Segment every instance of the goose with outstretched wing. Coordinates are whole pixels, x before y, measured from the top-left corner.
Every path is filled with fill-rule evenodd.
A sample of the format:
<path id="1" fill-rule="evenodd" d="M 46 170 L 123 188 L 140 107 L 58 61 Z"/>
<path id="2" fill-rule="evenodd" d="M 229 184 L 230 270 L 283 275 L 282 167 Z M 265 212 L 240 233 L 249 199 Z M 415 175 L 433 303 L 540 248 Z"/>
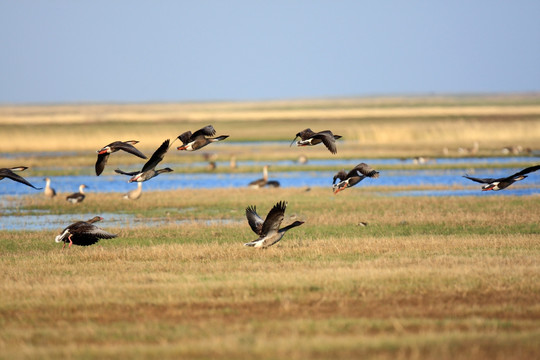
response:
<path id="1" fill-rule="evenodd" d="M 280 226 L 284 218 L 284 214 L 287 206 L 287 202 L 281 201 L 276 204 L 269 212 L 264 221 L 257 213 L 255 206 L 248 206 L 246 209 L 246 215 L 249 225 L 255 234 L 259 235 L 259 238 L 251 242 L 245 243 L 244 246 L 260 248 L 266 248 L 280 241 L 288 230 L 301 225 L 305 222 L 301 221 L 296 221 L 291 224 L 280 229 Z"/>

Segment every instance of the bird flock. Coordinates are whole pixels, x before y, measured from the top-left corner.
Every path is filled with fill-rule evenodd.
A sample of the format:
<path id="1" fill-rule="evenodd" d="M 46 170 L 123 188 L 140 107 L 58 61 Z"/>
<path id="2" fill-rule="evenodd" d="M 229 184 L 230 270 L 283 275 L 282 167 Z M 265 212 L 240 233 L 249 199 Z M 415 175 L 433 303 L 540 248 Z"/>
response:
<path id="1" fill-rule="evenodd" d="M 128 172 L 117 169 L 113 170 L 119 174 L 130 176 L 129 183 L 137 181 L 137 189 L 128 192 L 123 198 L 134 200 L 138 199 L 142 192 L 142 183 L 164 173 L 174 171 L 168 167 L 155 170 L 157 166 L 162 160 L 176 139 L 183 143 L 176 149 L 180 151 L 196 151 L 214 142 L 226 140 L 230 135 L 222 135 L 215 137 L 216 131 L 212 125 L 208 125 L 194 132 L 186 131 L 175 138 L 171 144 L 170 139 L 165 140 L 142 167 L 140 171 Z M 281 240 L 287 231 L 304 223 L 303 221 L 296 221 L 280 229 L 288 202 L 280 201 L 271 208 L 264 221 L 258 214 L 254 205 L 247 206 L 245 213 L 249 225 L 258 238 L 243 245 L 250 247 L 266 248 L 275 244 Z M 71 245 L 88 246 L 96 243 L 101 239 L 110 239 L 118 236 L 97 227 L 94 223 L 104 220 L 100 215 L 86 221 L 78 221 L 66 227 L 55 239 L 56 243 L 64 242 L 63 249 L 67 244 Z M 364 163 L 360 163 L 348 172 L 341 170 L 334 175 L 332 185 L 334 195 L 356 185 L 366 178 L 378 178 L 380 173 Z M 295 145 L 300 147 L 317 145 L 323 143 L 332 154 L 337 154 L 336 141 L 343 136 L 333 134 L 330 130 L 315 132 L 308 128 L 297 133 L 290 146 Z M 135 140 L 115 141 L 98 150 L 95 170 L 97 177 L 102 174 L 111 154 L 121 150 L 143 159 L 148 158 L 134 146 L 139 142 Z M 497 191 L 505 189 L 515 182 L 525 179 L 529 173 L 539 170 L 540 165 L 534 165 L 504 178 L 476 178 L 465 174 L 465 178 L 483 184 L 482 191 Z M 43 189 L 33 185 L 17 173 L 29 168 L 24 166 L 8 168 L 0 168 L 0 180 L 7 178 L 39 190 Z M 247 185 L 254 188 L 267 187 L 279 187 L 279 182 L 275 180 L 268 180 L 268 166 L 263 167 L 263 178 L 252 181 Z M 66 201 L 73 203 L 81 203 L 85 197 L 84 190 L 88 186 L 81 184 L 78 192 L 67 196 Z M 46 177 L 45 196 L 52 197 L 56 196 L 56 191 L 50 187 L 50 179 Z"/>

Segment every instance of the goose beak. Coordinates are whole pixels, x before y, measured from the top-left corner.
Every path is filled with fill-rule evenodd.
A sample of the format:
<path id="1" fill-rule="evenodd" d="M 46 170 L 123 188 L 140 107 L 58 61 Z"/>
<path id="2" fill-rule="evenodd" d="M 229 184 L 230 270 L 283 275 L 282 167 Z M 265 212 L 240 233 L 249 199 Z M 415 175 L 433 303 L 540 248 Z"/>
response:
<path id="1" fill-rule="evenodd" d="M 185 150 L 186 148 L 186 146 L 181 146 L 176 148 L 178 149 L 176 150 Z"/>

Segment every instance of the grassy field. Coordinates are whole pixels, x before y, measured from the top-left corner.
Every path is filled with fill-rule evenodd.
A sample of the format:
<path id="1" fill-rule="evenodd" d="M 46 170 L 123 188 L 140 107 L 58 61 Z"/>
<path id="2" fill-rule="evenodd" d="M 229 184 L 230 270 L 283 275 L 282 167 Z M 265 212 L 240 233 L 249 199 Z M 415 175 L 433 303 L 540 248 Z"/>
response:
<path id="1" fill-rule="evenodd" d="M 326 188 L 303 192 L 296 189 L 175 191 L 171 193 L 147 193 L 127 210 L 146 218 L 165 217 L 169 220 L 160 227 L 110 228 L 104 220 L 101 227 L 120 234 L 117 239 L 100 241 L 99 246 L 64 250 L 52 240 L 59 231 L 0 232 L 0 326 L 0 350 L 4 358 L 116 358 L 121 357 L 164 358 L 345 358 L 366 356 L 374 358 L 511 359 L 535 358 L 539 353 L 540 317 L 540 226 L 538 219 L 540 203 L 536 197 L 433 198 L 396 198 L 376 196 L 358 187 L 335 197 Z M 279 244 L 262 252 L 241 246 L 244 242 L 255 239 L 244 219 L 244 207 L 254 203 L 262 215 L 279 199 L 289 200 L 285 224 L 299 218 L 307 223 L 291 231 Z M 93 196 L 78 209 L 84 214 L 126 211 L 113 193 Z M 28 197 L 21 209 L 43 209 L 48 199 Z M 202 219 L 230 219 L 232 223 L 220 226 L 200 224 Z M 63 203 L 48 204 L 53 212 L 62 212 Z M 192 219 L 192 223 L 175 224 L 177 219 Z M 77 219 L 73 209 L 65 220 Z M 369 223 L 365 228 L 357 224 L 362 221 Z"/>
<path id="2" fill-rule="evenodd" d="M 287 359 L 369 358 L 378 359 L 530 359 L 540 357 L 540 199 L 537 195 L 516 197 L 494 193 L 476 197 L 396 197 L 379 195 L 385 191 L 357 186 L 334 196 L 329 188 L 177 190 L 168 192 L 144 192 L 140 200 L 127 203 L 116 193 L 92 193 L 81 205 L 68 205 L 62 196 L 49 200 L 40 194 L 2 200 L 11 208 L 0 210 L 0 215 L 50 214 L 65 215 L 66 225 L 86 214 L 126 214 L 144 222 L 159 221 L 160 226 L 137 226 L 129 220 L 114 227 L 105 219 L 99 226 L 120 236 L 89 247 L 62 248 L 53 238 L 63 229 L 32 231 L 0 231 L 0 359 L 112 358 Z M 259 103 L 35 106 L 0 108 L 0 152 L 37 151 L 77 151 L 69 156 L 43 158 L 30 155 L 2 159 L 2 167 L 23 164 L 37 168 L 38 174 L 92 172 L 96 149 L 114 140 L 141 139 L 141 150 L 152 151 L 165 137 L 173 137 L 186 130 L 213 123 L 219 133 L 236 137 L 235 141 L 290 140 L 302 128 L 331 129 L 349 139 L 347 143 L 338 143 L 338 157 L 363 158 L 386 156 L 440 155 L 443 147 L 451 148 L 450 156 L 457 156 L 456 148 L 480 141 L 480 155 L 499 155 L 501 146 L 517 144 L 534 148 L 540 141 L 540 96 L 460 97 L 357 99 Z M 289 201 L 284 225 L 299 219 L 306 223 L 289 231 L 281 242 L 264 251 L 242 246 L 255 238 L 245 219 L 245 207 L 254 204 L 262 217 L 279 200 Z M 244 145 L 212 148 L 223 158 L 234 153 L 241 159 L 288 159 L 298 157 L 300 149 L 270 144 L 261 151 Z M 167 154 L 167 162 L 191 162 L 199 154 Z M 309 148 L 310 158 L 333 158 L 325 148 Z M 110 162 L 127 163 L 139 160 L 116 153 Z"/>
<path id="3" fill-rule="evenodd" d="M 408 156 L 422 155 L 441 156 L 445 147 L 450 155 L 457 156 L 457 147 L 470 148 L 478 141 L 480 155 L 500 154 L 501 147 L 512 145 L 536 148 L 540 137 L 540 95 L 524 96 L 401 98 L 346 99 L 250 103 L 218 103 L 123 105 L 9 106 L 0 107 L 0 132 L 3 136 L 0 145 L 0 152 L 43 151 L 72 151 L 91 152 L 115 140 L 140 139 L 139 147 L 146 152 L 154 151 L 165 138 L 173 138 L 187 130 L 195 130 L 212 123 L 219 134 L 231 135 L 227 142 L 282 140 L 291 141 L 296 133 L 308 127 L 318 130 L 329 129 L 343 136 L 348 145 L 337 147 L 341 157 Z M 265 158 L 299 156 L 288 148 L 281 151 L 267 151 L 256 155 L 244 147 L 226 149 L 242 158 L 250 157 Z M 310 154 L 316 158 L 328 155 L 323 149 L 311 149 Z"/>

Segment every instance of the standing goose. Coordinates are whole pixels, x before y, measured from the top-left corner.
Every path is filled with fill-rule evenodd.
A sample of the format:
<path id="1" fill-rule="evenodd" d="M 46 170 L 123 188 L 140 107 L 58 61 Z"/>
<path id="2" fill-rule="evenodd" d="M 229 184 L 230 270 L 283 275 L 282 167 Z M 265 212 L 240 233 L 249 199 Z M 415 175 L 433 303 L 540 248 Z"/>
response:
<path id="1" fill-rule="evenodd" d="M 87 186 L 83 184 L 79 186 L 79 192 L 71 194 L 66 197 L 66 200 L 71 203 L 78 203 L 82 202 L 85 198 L 84 189 L 88 187 Z"/>
<path id="2" fill-rule="evenodd" d="M 263 178 L 258 179 L 253 181 L 248 184 L 249 187 L 254 188 L 259 188 L 263 187 L 267 184 L 268 180 L 268 165 L 265 165 L 263 168 Z"/>
<path id="3" fill-rule="evenodd" d="M 52 198 L 57 195 L 55 189 L 50 187 L 50 182 L 51 182 L 50 178 L 45 178 L 46 184 L 44 191 L 45 196 Z"/>
<path id="4" fill-rule="evenodd" d="M 126 193 L 123 198 L 126 199 L 131 200 L 135 200 L 139 199 L 142 193 L 142 182 L 138 182 L 137 184 L 137 188 Z"/>
<path id="5" fill-rule="evenodd" d="M 162 161 L 166 152 L 167 152 L 169 148 L 169 144 L 170 140 L 166 139 L 162 144 L 153 154 L 152 156 L 143 167 L 141 171 L 129 172 L 125 172 L 119 169 L 114 170 L 117 173 L 132 176 L 128 182 L 143 182 L 149 180 L 154 177 L 162 173 L 168 172 L 172 172 L 174 170 L 167 168 L 156 170 L 155 169 L 158 163 Z"/>
<path id="6" fill-rule="evenodd" d="M 184 145 L 177 147 L 177 150 L 195 151 L 209 144 L 209 143 L 221 141 L 229 137 L 228 135 L 224 135 L 213 138 L 208 138 L 205 136 L 214 136 L 216 132 L 212 125 L 209 125 L 205 127 L 198 130 L 193 134 L 189 131 L 183 133 L 176 138 L 181 140 Z"/>
<path id="7" fill-rule="evenodd" d="M 108 145 L 97 151 L 98 155 L 97 160 L 95 166 L 96 175 L 98 176 L 102 173 L 107 162 L 110 154 L 118 151 L 122 150 L 129 153 L 144 159 L 148 159 L 145 155 L 133 146 L 139 142 L 135 140 L 131 140 L 123 142 L 121 141 L 116 141 Z"/>
<path id="8" fill-rule="evenodd" d="M 246 216 L 251 229 L 260 237 L 252 242 L 245 243 L 244 246 L 247 246 L 259 248 L 266 248 L 280 241 L 287 231 L 304 223 L 303 221 L 296 221 L 289 225 L 283 228 L 279 228 L 284 218 L 284 215 L 287 203 L 283 201 L 278 203 L 270 210 L 264 222 L 257 213 L 255 206 L 248 206 L 246 209 Z"/>
<path id="9" fill-rule="evenodd" d="M 88 246 L 96 243 L 101 239 L 109 239 L 117 237 L 117 235 L 109 233 L 104 230 L 97 227 L 93 223 L 103 220 L 101 216 L 96 216 L 87 221 L 78 221 L 70 225 L 63 230 L 62 230 L 61 234 L 55 237 L 55 243 L 65 242 L 62 249 L 64 249 L 66 244 L 69 243 L 69 249 L 73 244 L 81 246 Z"/>
<path id="10" fill-rule="evenodd" d="M 299 136 L 301 140 L 296 142 L 297 146 L 313 146 L 321 143 L 322 142 L 328 149 L 332 154 L 336 154 L 337 152 L 335 141 L 343 136 L 338 135 L 334 135 L 330 130 L 325 130 L 317 133 L 313 132 L 310 128 L 308 128 L 298 133 L 297 133 L 290 145 L 291 146 Z"/>
<path id="11" fill-rule="evenodd" d="M 22 177 L 14 173 L 14 172 L 23 171 L 27 169 L 28 169 L 28 167 L 20 166 L 21 167 L 5 168 L 0 168 L 0 180 L 5 179 L 3 178 L 8 178 L 14 181 L 24 184 L 33 188 L 37 190 L 41 190 L 43 188 L 40 188 L 36 187 Z"/>
<path id="12" fill-rule="evenodd" d="M 462 176 L 473 181 L 480 183 L 487 184 L 482 187 L 482 191 L 486 191 L 490 190 L 497 191 L 502 190 L 508 187 L 514 183 L 514 182 L 522 180 L 526 178 L 525 174 L 531 173 L 540 169 L 540 165 L 536 165 L 531 167 L 526 168 L 512 175 L 507 177 L 494 179 L 495 178 L 477 178 L 471 177 L 467 175 Z"/>
<path id="13" fill-rule="evenodd" d="M 356 166 L 348 173 L 342 170 L 335 174 L 333 180 L 333 187 L 334 195 L 345 189 L 354 186 L 367 177 L 374 178 L 379 178 L 379 172 L 374 170 L 368 165 L 364 163 L 361 163 Z M 337 184 L 335 184 L 338 179 L 341 181 Z"/>

